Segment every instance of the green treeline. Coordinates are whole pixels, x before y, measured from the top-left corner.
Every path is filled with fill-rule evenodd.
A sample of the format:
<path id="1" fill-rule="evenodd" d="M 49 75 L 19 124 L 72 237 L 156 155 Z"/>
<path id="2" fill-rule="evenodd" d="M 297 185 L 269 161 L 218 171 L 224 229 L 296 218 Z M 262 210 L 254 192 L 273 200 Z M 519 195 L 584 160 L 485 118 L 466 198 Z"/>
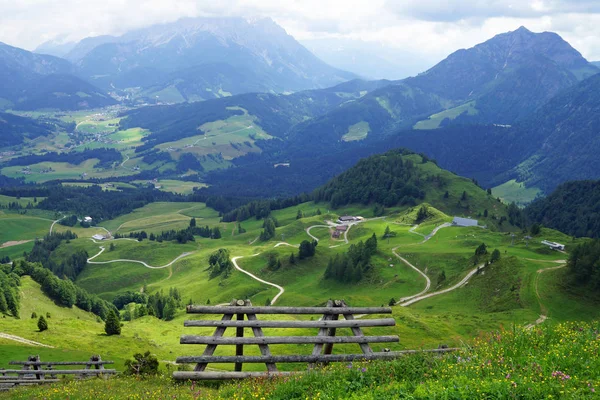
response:
<path id="1" fill-rule="evenodd" d="M 373 236 L 364 242 L 362 241 L 355 245 L 351 245 L 347 253 L 343 254 L 339 254 L 329 260 L 327 267 L 324 274 L 324 279 L 332 279 L 344 283 L 355 283 L 360 281 L 372 268 L 370 264 L 371 257 L 377 252 L 377 239 L 375 233 Z"/>
<path id="2" fill-rule="evenodd" d="M 7 161 L 6 165 L 11 166 L 26 166 L 44 162 L 65 162 L 74 165 L 78 165 L 89 159 L 98 159 L 99 161 L 94 166 L 94 168 L 109 168 L 115 163 L 122 161 L 122 156 L 120 152 L 114 149 L 104 148 L 99 148 L 97 149 L 86 149 L 82 151 L 72 151 L 68 153 L 47 152 L 40 155 L 27 155 L 15 158 Z"/>
<path id="3" fill-rule="evenodd" d="M 185 244 L 189 241 L 195 241 L 194 236 L 200 236 L 205 238 L 218 239 L 222 237 L 219 227 L 210 228 L 209 226 L 200 227 L 196 226 L 196 218 L 191 218 L 188 228 L 177 231 L 174 230 L 164 231 L 157 235 L 152 232 L 149 236 L 146 231 L 134 232 L 130 232 L 128 236 L 130 238 L 135 238 L 141 241 L 148 238 L 151 241 L 163 242 L 164 241 L 176 241 L 181 244 Z M 121 238 L 126 237 L 123 235 L 116 234 L 114 238 Z"/>
<path id="4" fill-rule="evenodd" d="M 546 197 L 535 201 L 526 208 L 527 217 L 532 221 L 576 237 L 583 237 L 600 238 L 600 181 L 576 181 L 562 184 L 552 193 Z"/>
<path id="5" fill-rule="evenodd" d="M 12 265 L 2 265 L 0 268 L 0 314 L 9 314 L 19 319 L 19 306 L 20 298 L 19 293 L 20 277 L 12 271 Z"/>
<path id="6" fill-rule="evenodd" d="M 305 194 L 304 194 L 284 199 L 266 200 L 257 200 L 248 202 L 248 203 L 222 215 L 223 222 L 229 222 L 236 221 L 241 222 L 251 218 L 255 218 L 258 220 L 268 217 L 271 213 L 271 211 L 278 210 L 294 206 L 312 200 L 311 196 Z"/>
<path id="7" fill-rule="evenodd" d="M 36 241 L 33 248 L 26 258 L 30 262 L 37 262 L 41 263 L 43 267 L 48 269 L 58 276 L 64 276 L 74 281 L 87 264 L 88 254 L 85 250 L 77 250 L 64 260 L 57 262 L 51 257 L 53 253 L 63 241 L 68 241 L 77 238 L 77 235 L 69 231 L 62 233 L 53 232 L 47 235 L 41 240 Z"/>
<path id="8" fill-rule="evenodd" d="M 373 156 L 359 161 L 356 165 L 313 192 L 313 201 L 329 201 L 334 208 L 353 203 L 369 204 L 376 203 L 389 207 L 399 204 L 406 205 L 414 205 L 425 197 L 425 192 L 420 188 L 421 182 L 419 171 L 412 161 L 403 159 L 407 152 L 402 150 L 394 150 L 379 156 Z"/>
<path id="9" fill-rule="evenodd" d="M 104 320 L 111 309 L 115 309 L 112 304 L 96 296 L 77 286 L 68 279 L 60 279 L 50 270 L 45 268 L 38 263 L 32 263 L 22 260 L 14 263 L 9 272 L 19 276 L 29 275 L 35 281 L 41 285 L 42 291 L 59 305 L 69 308 L 75 306 L 85 311 L 92 312 Z"/>
<path id="10" fill-rule="evenodd" d="M 568 261 L 568 268 L 576 283 L 580 285 L 589 285 L 595 289 L 600 289 L 600 240 L 593 240 L 577 246 L 571 250 Z"/>

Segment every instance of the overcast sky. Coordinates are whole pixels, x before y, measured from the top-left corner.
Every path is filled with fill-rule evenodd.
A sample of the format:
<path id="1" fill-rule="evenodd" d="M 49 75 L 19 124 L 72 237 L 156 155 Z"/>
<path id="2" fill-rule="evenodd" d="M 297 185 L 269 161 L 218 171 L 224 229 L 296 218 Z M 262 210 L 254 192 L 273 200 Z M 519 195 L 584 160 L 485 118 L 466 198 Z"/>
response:
<path id="1" fill-rule="evenodd" d="M 157 0 L 0 0 L 0 41 L 31 50 L 41 43 L 51 39 L 78 40 L 84 37 L 103 34 L 121 34 L 128 30 L 162 22 L 170 22 L 184 16 L 218 16 L 271 17 L 299 40 L 342 38 L 363 41 L 398 50 L 428 60 L 439 60 L 456 49 L 470 47 L 499 33 L 515 29 L 523 25 L 534 31 L 556 31 L 590 60 L 600 60 L 600 0 L 463 0 L 459 1 L 413 0 Z"/>

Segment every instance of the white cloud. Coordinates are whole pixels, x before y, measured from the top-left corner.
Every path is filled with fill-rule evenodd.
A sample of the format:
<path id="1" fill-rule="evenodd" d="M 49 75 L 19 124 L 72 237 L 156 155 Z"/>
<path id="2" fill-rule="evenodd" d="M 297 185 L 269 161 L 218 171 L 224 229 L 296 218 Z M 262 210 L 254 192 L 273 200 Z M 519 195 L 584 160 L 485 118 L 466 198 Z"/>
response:
<path id="1" fill-rule="evenodd" d="M 117 34 L 156 23 L 173 21 L 183 16 L 267 16 L 272 18 L 298 39 L 333 38 L 359 39 L 402 50 L 406 53 L 422 55 L 424 63 L 437 60 L 457 49 L 468 47 L 485 40 L 496 34 L 517 28 L 523 24 L 533 31 L 553 30 L 557 32 L 590 59 L 600 59 L 600 2 L 588 0 L 460 0 L 455 1 L 419 0 L 170 0 L 0 0 L 0 41 L 31 50 L 44 41 L 52 39 L 77 40 L 91 35 Z"/>

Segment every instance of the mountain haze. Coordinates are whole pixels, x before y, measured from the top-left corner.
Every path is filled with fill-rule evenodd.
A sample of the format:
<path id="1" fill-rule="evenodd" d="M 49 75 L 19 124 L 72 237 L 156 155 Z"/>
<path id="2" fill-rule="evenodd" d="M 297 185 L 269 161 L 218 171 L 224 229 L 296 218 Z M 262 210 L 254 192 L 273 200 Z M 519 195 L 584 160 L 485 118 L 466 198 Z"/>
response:
<path id="1" fill-rule="evenodd" d="M 30 110 L 49 108 L 68 110 L 99 107 L 115 104 L 114 100 L 97 88 L 74 75 L 76 70 L 68 61 L 52 56 L 35 54 L 27 51 L 0 43 L 0 79 L 2 83 L 0 90 L 0 108 L 6 108 L 10 107 L 15 109 Z"/>
<path id="2" fill-rule="evenodd" d="M 185 18 L 176 22 L 153 26 L 127 33 L 119 37 L 104 36 L 84 39 L 73 48 L 65 57 L 77 66 L 81 74 L 105 89 L 137 87 L 141 88 L 141 96 L 152 98 L 157 96 L 167 102 L 202 100 L 253 91 L 270 92 L 284 92 L 327 87 L 355 78 L 353 74 L 338 70 L 322 62 L 270 19 L 216 18 Z"/>

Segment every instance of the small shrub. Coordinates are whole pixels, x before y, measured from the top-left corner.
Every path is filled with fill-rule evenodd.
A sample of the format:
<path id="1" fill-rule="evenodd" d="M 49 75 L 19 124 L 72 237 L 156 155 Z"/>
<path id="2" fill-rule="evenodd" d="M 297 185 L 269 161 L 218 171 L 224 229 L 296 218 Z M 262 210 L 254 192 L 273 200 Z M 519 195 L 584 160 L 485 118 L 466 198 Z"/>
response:
<path id="1" fill-rule="evenodd" d="M 158 372 L 159 362 L 155 356 L 151 355 L 149 351 L 147 351 L 143 354 L 139 353 L 134 354 L 133 360 L 126 360 L 125 365 L 125 369 L 124 373 L 128 375 L 156 375 Z"/>
<path id="2" fill-rule="evenodd" d="M 36 313 L 37 312 L 32 312 L 31 317 L 31 319 L 34 319 L 38 317 Z"/>

